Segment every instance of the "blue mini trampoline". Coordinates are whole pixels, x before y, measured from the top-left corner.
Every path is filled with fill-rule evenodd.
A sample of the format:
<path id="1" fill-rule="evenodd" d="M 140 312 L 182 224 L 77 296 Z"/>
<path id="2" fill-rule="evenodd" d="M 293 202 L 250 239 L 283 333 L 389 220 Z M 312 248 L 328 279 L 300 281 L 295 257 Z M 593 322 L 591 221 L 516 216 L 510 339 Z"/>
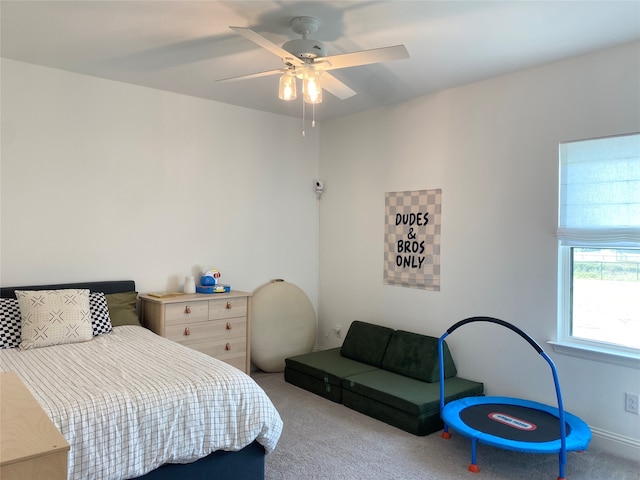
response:
<path id="1" fill-rule="evenodd" d="M 471 317 L 454 324 L 439 338 L 440 394 L 440 412 L 444 423 L 443 438 L 450 438 L 449 427 L 463 435 L 471 438 L 471 463 L 468 470 L 478 472 L 476 452 L 478 442 L 504 449 L 532 453 L 559 453 L 559 480 L 565 480 L 566 451 L 586 451 L 591 438 L 591 432 L 587 424 L 576 416 L 564 411 L 559 381 L 554 363 L 537 343 L 523 331 L 508 322 L 490 317 Z M 459 327 L 472 322 L 490 322 L 506 327 L 523 337 L 550 365 L 555 386 L 558 408 L 528 400 L 500 396 L 468 397 L 452 401 L 445 405 L 444 386 L 443 340 Z"/>

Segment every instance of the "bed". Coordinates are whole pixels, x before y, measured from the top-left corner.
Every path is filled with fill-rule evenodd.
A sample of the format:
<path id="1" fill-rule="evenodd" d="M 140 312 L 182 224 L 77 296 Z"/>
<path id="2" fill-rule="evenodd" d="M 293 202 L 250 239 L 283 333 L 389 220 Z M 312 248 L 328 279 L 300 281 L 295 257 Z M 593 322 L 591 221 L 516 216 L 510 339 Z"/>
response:
<path id="1" fill-rule="evenodd" d="M 247 375 L 226 363 L 158 336 L 132 321 L 119 324 L 114 321 L 111 331 L 95 335 L 88 341 L 28 349 L 7 347 L 0 349 L 0 370 L 16 372 L 69 443 L 68 479 L 120 479 L 141 478 L 147 480 L 184 478 L 249 479 L 264 479 L 264 457 L 274 449 L 282 430 L 282 419 L 264 391 Z M 89 289 L 92 296 L 103 293 L 107 300 L 122 294 L 135 295 L 135 283 L 131 281 L 111 281 L 0 288 L 3 305 L 0 321 L 7 322 L 9 314 L 3 306 L 15 302 L 15 290 L 30 291 L 72 289 Z M 110 313 L 123 306 L 108 304 Z"/>

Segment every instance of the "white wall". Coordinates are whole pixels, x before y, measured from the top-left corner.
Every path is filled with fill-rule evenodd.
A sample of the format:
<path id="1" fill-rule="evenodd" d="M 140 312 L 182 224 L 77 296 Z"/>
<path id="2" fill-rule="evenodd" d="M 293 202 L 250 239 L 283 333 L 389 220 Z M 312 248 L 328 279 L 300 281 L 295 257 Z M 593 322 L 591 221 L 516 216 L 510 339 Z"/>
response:
<path id="1" fill-rule="evenodd" d="M 338 346 L 342 341 L 329 330 L 339 323 L 345 330 L 356 318 L 440 337 L 457 320 L 476 315 L 494 316 L 515 323 L 548 349 L 545 342 L 556 338 L 557 243 L 556 239 L 558 143 L 562 141 L 640 131 L 640 44 L 635 44 L 426 96 L 404 104 L 324 122 L 321 133 L 320 175 L 326 185 L 320 208 L 320 248 L 319 341 L 322 347 Z M 441 292 L 383 286 L 384 192 L 442 188 Z M 547 364 L 524 341 L 506 329 L 491 324 L 473 324 L 456 331 L 448 339 L 461 376 L 484 382 L 487 393 L 527 398 L 553 404 L 555 400 L 552 377 Z M 594 442 L 619 453 L 640 454 L 640 417 L 624 412 L 624 391 L 640 392 L 640 370 L 579 359 L 549 352 L 558 367 L 566 408 L 588 422 L 599 436 Z"/>
<path id="2" fill-rule="evenodd" d="M 215 267 L 223 273 L 222 280 L 238 290 L 251 290 L 277 277 L 301 286 L 316 307 L 318 270 L 318 202 L 311 186 L 318 173 L 318 133 L 310 130 L 302 140 L 298 120 L 155 90 L 2 59 L 1 232 L 0 280 L 3 286 L 89 280 L 134 279 L 140 292 L 181 289 L 185 275 L 199 275 L 203 267 Z"/>

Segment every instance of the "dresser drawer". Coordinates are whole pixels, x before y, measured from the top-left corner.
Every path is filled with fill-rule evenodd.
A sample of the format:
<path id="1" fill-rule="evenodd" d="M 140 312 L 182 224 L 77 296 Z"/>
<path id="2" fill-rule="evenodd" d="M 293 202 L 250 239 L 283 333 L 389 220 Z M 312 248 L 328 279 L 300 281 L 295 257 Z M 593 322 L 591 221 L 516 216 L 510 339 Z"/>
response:
<path id="1" fill-rule="evenodd" d="M 226 363 L 227 363 L 237 368 L 242 371 L 246 371 L 246 355 L 242 355 L 242 356 L 220 359 L 222 360 Z"/>
<path id="2" fill-rule="evenodd" d="M 208 316 L 208 307 L 206 302 L 181 302 L 177 303 L 169 304 L 165 306 L 165 320 L 166 326 L 174 324 L 179 324 L 192 321 L 207 320 Z"/>
<path id="3" fill-rule="evenodd" d="M 245 340 L 247 332 L 247 323 L 245 317 L 208 321 L 193 321 L 177 324 L 168 324 L 165 328 L 165 335 L 168 339 L 179 342 L 185 345 L 190 345 L 206 341 L 239 337 Z"/>
<path id="4" fill-rule="evenodd" d="M 212 342 L 199 343 L 192 345 L 192 348 L 222 360 L 239 357 L 245 357 L 247 352 L 246 347 L 246 343 L 244 338 L 234 338 L 234 339 L 211 341 Z"/>
<path id="5" fill-rule="evenodd" d="M 227 298 L 213 299 L 209 301 L 209 319 L 211 320 L 235 317 L 247 317 L 247 297 L 241 297 L 239 298 Z"/>

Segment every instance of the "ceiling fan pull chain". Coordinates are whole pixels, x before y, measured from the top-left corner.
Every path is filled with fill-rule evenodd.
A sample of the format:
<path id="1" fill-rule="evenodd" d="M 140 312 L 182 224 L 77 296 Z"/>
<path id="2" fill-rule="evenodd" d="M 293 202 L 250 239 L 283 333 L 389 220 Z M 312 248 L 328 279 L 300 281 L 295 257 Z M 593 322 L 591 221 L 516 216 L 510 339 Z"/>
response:
<path id="1" fill-rule="evenodd" d="M 305 103 L 304 99 L 305 85 L 303 81 L 302 84 L 303 95 L 302 108 L 302 137 L 305 138 Z"/>

